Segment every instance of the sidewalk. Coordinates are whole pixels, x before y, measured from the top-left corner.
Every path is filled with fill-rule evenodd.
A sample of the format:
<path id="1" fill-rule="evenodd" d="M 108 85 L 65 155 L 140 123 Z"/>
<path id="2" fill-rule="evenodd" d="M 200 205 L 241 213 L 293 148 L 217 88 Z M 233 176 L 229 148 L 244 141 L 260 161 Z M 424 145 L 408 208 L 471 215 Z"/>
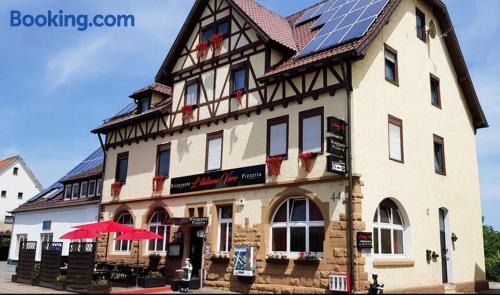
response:
<path id="1" fill-rule="evenodd" d="M 15 271 L 15 266 L 9 265 L 5 262 L 3 260 L 0 264 L 0 293 L 35 294 L 74 294 L 66 291 L 57 291 L 52 289 L 35 286 L 31 286 L 26 284 L 20 284 L 11 282 L 11 277 Z M 149 293 L 154 289 L 143 289 L 133 290 L 126 288 L 114 287 L 111 293 L 120 292 L 126 292 L 130 294 L 142 294 Z M 236 293 L 207 288 L 204 288 L 190 293 L 199 294 L 236 294 Z M 179 292 L 167 291 L 162 291 L 158 290 L 160 291 L 153 294 L 179 294 Z M 168 290 L 167 288 L 161 288 Z"/>
<path id="2" fill-rule="evenodd" d="M 490 282 L 489 285 L 490 290 L 488 291 L 480 292 L 480 294 L 500 294 L 500 283 L 492 282 Z"/>
<path id="3" fill-rule="evenodd" d="M 11 278 L 12 274 L 14 274 L 15 270 L 15 266 L 9 265 L 3 260 L 0 264 L 0 293 L 7 293 L 28 294 L 32 293 L 43 294 L 73 294 L 68 292 L 52 290 L 52 289 L 35 286 L 32 286 L 24 284 L 12 283 Z"/>

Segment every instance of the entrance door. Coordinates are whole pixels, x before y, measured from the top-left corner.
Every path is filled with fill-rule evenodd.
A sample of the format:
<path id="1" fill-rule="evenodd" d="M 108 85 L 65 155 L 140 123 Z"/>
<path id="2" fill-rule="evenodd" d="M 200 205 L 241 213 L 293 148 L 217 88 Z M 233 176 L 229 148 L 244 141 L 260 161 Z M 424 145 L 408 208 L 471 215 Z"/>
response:
<path id="1" fill-rule="evenodd" d="M 199 277 L 199 270 L 201 269 L 202 261 L 203 241 L 203 237 L 201 238 L 198 237 L 197 234 L 198 231 L 204 231 L 204 227 L 191 227 L 190 240 L 190 260 L 193 267 L 192 277 Z"/>
<path id="2" fill-rule="evenodd" d="M 439 210 L 439 216 L 440 238 L 441 255 L 442 273 L 442 279 L 443 283 L 448 283 L 449 279 L 448 278 L 448 254 L 449 250 L 447 244 L 447 231 L 446 224 L 447 212 L 442 208 L 440 209 Z"/>

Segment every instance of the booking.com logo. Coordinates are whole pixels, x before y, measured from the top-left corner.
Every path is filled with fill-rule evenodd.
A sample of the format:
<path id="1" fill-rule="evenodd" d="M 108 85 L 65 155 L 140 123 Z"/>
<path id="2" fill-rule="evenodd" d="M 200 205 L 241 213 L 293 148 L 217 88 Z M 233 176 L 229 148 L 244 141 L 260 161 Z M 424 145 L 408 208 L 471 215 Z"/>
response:
<path id="1" fill-rule="evenodd" d="M 77 28 L 78 31 L 84 31 L 91 27 L 135 27 L 135 19 L 133 15 L 103 15 L 99 14 L 92 16 L 84 14 L 75 15 L 73 14 L 64 14 L 63 10 L 59 10 L 57 14 L 49 10 L 46 15 L 44 14 L 35 15 L 27 14 L 23 14 L 17 10 L 12 10 L 10 13 L 10 27 L 21 27 L 19 26 L 29 27 L 35 26 L 40 27 L 70 27 Z"/>

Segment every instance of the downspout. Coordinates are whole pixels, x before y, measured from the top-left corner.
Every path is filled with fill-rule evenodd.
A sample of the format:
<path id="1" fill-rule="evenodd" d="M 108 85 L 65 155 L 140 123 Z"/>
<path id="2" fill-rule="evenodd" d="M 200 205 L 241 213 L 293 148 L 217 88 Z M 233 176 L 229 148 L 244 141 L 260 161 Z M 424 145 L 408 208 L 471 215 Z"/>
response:
<path id="1" fill-rule="evenodd" d="M 347 240 L 349 267 L 349 271 L 351 286 L 351 290 L 348 291 L 352 294 L 355 284 L 355 276 L 354 256 L 353 231 L 353 211 L 352 207 L 353 199 L 353 184 L 352 161 L 352 109 L 351 105 L 352 95 L 352 71 L 351 62 L 346 59 L 341 62 L 342 75 L 344 80 L 344 84 L 347 96 L 347 127 L 348 131 L 347 138 L 347 156 L 348 178 L 348 200 L 346 208 L 347 214 Z"/>
<path id="2" fill-rule="evenodd" d="M 101 178 L 102 178 L 102 185 L 104 188 L 104 179 L 107 155 L 105 146 L 100 133 L 97 133 L 101 148 L 103 152 L 103 166 Z M 103 195 L 103 192 L 101 192 L 100 201 L 98 207 L 98 211 L 97 222 L 100 222 L 101 220 L 102 208 L 101 204 Z M 107 259 L 108 248 L 109 240 L 109 233 L 107 233 L 106 238 L 106 247 L 105 251 L 104 260 L 105 262 Z M 99 251 L 96 251 L 96 256 L 98 252 Z"/>

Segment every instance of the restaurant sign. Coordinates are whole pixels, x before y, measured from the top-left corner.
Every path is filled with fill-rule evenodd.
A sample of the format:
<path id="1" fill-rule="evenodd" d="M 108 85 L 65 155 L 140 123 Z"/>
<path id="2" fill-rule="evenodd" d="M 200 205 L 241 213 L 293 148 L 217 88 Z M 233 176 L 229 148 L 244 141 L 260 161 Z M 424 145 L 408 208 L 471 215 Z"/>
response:
<path id="1" fill-rule="evenodd" d="M 327 118 L 327 132 L 331 134 L 332 136 L 327 137 L 327 171 L 331 173 L 340 174 L 345 174 L 347 171 L 347 151 L 346 153 L 347 147 L 346 140 L 347 134 L 346 132 L 347 126 L 346 122 L 342 120 L 332 116 Z"/>
<path id="2" fill-rule="evenodd" d="M 372 233 L 370 232 L 357 232 L 357 248 L 360 249 L 371 249 L 373 248 L 372 243 Z"/>
<path id="3" fill-rule="evenodd" d="M 180 226 L 185 225 L 199 226 L 208 225 L 209 218 L 207 217 L 182 217 L 180 218 L 167 218 L 163 223 L 163 224 L 168 225 Z"/>
<path id="4" fill-rule="evenodd" d="M 265 165 L 259 165 L 247 167 L 213 172 L 202 174 L 176 178 L 171 179 L 170 194 L 178 194 L 223 188 L 260 184 L 264 184 L 266 181 L 265 173 L 266 167 Z"/>

